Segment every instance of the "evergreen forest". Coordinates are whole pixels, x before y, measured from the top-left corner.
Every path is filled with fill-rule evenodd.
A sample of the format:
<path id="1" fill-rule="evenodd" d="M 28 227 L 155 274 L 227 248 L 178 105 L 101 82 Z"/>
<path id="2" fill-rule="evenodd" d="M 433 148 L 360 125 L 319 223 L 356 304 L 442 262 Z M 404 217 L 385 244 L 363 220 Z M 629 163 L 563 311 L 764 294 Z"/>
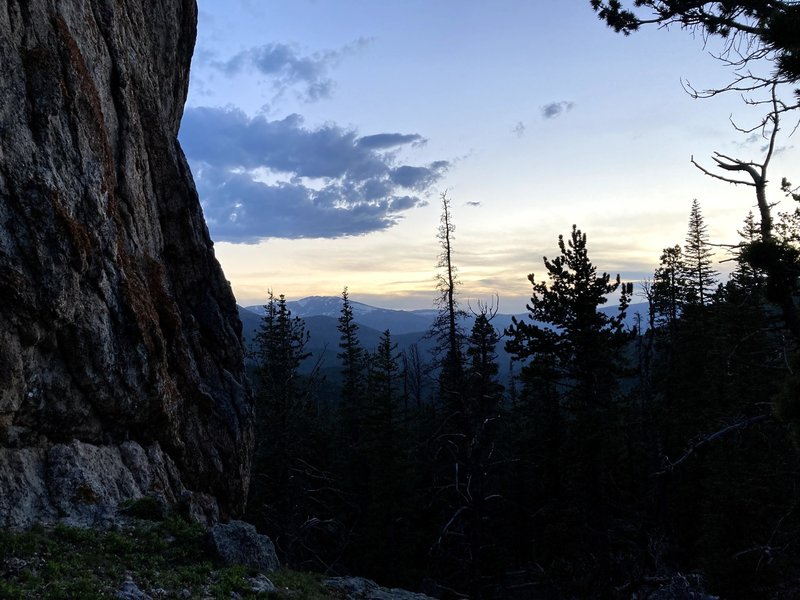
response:
<path id="1" fill-rule="evenodd" d="M 590 1 L 598 16 L 624 35 L 649 24 L 677 26 L 724 40 L 726 52 L 719 60 L 733 74 L 730 84 L 715 90 L 687 92 L 699 98 L 733 91 L 763 110 L 764 118 L 751 129 L 732 124 L 739 134 L 764 136 L 763 156 L 755 162 L 715 153 L 713 169 L 691 160 L 707 176 L 754 191 L 754 213 L 744 205 L 738 243 L 724 247 L 711 243 L 699 201 L 690 205 L 686 235 L 653 259 L 653 276 L 634 284 L 599 270 L 590 257 L 590 236 L 576 225 L 559 237 L 542 264 L 531 264 L 529 314 L 501 331 L 493 325 L 497 298 L 466 307 L 460 301 L 453 217 L 449 197 L 443 193 L 436 281 L 438 315 L 429 333 L 435 352 L 398 352 L 388 329 L 375 350 L 362 347 L 346 287 L 341 299 L 338 379 L 325 382 L 314 368 L 299 374 L 299 366 L 315 359 L 306 349 L 310 337 L 301 318 L 293 317 L 283 296 L 270 294 L 254 350 L 253 382 L 257 412 L 257 441 L 248 518 L 273 539 L 283 560 L 291 567 L 331 573 L 354 573 L 444 599 L 587 598 L 800 598 L 800 328 L 800 194 L 785 178 L 780 186 L 781 206 L 767 199 L 768 169 L 783 118 L 790 130 L 798 103 L 780 100 L 799 78 L 797 38 L 800 8 L 789 2 L 687 2 L 683 0 Z M 631 329 L 624 324 L 632 299 L 644 299 L 648 308 Z M 498 348 L 513 356 L 512 377 L 499 379 Z M 753 74 L 763 60 L 776 67 L 768 77 Z M 610 301 L 619 306 L 615 314 L 597 310 Z"/>
<path id="2" fill-rule="evenodd" d="M 685 241 L 665 249 L 651 278 L 636 286 L 599 271 L 590 259 L 588 235 L 574 225 L 530 278 L 529 317 L 499 332 L 492 324 L 496 300 L 470 307 L 471 320 L 459 302 L 451 200 L 443 194 L 437 284 L 438 316 L 428 334 L 435 342 L 435 353 L 398 352 L 387 329 L 374 352 L 361 346 L 347 289 L 343 290 L 338 325 L 340 378 L 327 383 L 314 368 L 300 375 L 299 365 L 315 359 L 305 349 L 310 337 L 302 320 L 292 316 L 284 297 L 270 294 L 255 346 L 253 378 L 257 403 L 257 443 L 248 518 L 273 538 L 284 561 L 293 568 L 369 576 L 383 585 L 417 589 L 440 598 L 705 597 L 742 598 L 795 597 L 800 591 L 800 512 L 797 505 L 800 356 L 791 323 L 800 265 L 800 206 L 776 219 L 771 250 L 781 252 L 780 267 L 791 270 L 777 283 L 760 256 L 766 249 L 756 217 L 750 212 L 743 221 L 739 244 L 725 250 L 735 266 L 725 281 L 718 273 L 699 202 L 692 203 Z M 630 330 L 623 321 L 632 297 L 645 297 L 649 309 Z M 513 358 L 512 378 L 498 380 L 497 349 L 501 343 Z M 612 317 L 597 310 L 612 297 L 619 307 Z"/>

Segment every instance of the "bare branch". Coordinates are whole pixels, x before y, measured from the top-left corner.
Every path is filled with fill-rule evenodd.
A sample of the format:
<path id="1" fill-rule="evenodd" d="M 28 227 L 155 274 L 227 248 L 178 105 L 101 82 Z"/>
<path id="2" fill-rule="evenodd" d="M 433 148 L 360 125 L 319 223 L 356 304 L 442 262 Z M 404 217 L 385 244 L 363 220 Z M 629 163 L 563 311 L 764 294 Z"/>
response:
<path id="1" fill-rule="evenodd" d="M 490 322 L 497 314 L 499 310 L 499 295 L 496 291 L 495 293 L 490 301 L 483 301 L 479 299 L 476 300 L 477 304 L 477 310 L 473 309 L 469 300 L 467 302 L 470 313 L 476 318 L 482 315 Z"/>
<path id="2" fill-rule="evenodd" d="M 740 185 L 755 186 L 755 183 L 751 182 L 738 180 L 727 178 L 709 171 L 701 165 L 695 161 L 692 155 L 690 162 L 703 173 L 713 178 L 729 183 L 736 185 Z"/>
<path id="3" fill-rule="evenodd" d="M 706 446 L 715 440 L 721 438 L 730 433 L 743 430 L 751 426 L 771 418 L 771 414 L 764 414 L 741 419 L 717 431 L 710 434 L 701 436 L 692 441 L 681 456 L 677 460 L 672 461 L 666 456 L 663 457 L 664 469 L 653 474 L 655 476 L 660 476 L 670 472 L 690 458 L 697 450 Z"/>
<path id="4" fill-rule="evenodd" d="M 756 167 L 762 167 L 762 165 L 757 165 L 756 163 L 743 161 L 715 152 L 712 158 L 717 164 L 718 167 L 727 171 L 743 171 L 749 173 L 755 185 L 762 176 L 756 169 Z"/>

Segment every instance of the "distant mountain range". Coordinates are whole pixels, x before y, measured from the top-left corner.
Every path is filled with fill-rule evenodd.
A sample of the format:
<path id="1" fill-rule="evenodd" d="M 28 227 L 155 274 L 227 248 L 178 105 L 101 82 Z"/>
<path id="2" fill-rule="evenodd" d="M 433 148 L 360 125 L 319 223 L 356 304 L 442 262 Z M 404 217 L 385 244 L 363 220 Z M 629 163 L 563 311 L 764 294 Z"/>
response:
<path id="1" fill-rule="evenodd" d="M 425 337 L 438 312 L 434 310 L 399 310 L 380 308 L 351 300 L 355 322 L 359 325 L 358 335 L 362 347 L 369 351 L 375 351 L 382 332 L 389 329 L 399 351 L 406 351 L 412 344 L 416 344 L 426 361 L 435 342 Z M 341 297 L 327 296 L 311 296 L 295 301 L 287 301 L 286 305 L 294 316 L 302 317 L 311 339 L 307 348 L 314 357 L 306 362 L 306 368 L 310 368 L 319 359 L 323 366 L 339 365 L 336 355 L 339 351 L 340 334 L 337 328 L 342 302 Z M 239 307 L 239 314 L 243 324 L 243 333 L 246 345 L 251 347 L 264 313 L 264 306 Z M 497 314 L 491 322 L 500 334 L 512 323 L 512 317 L 527 321 L 527 313 L 513 315 L 509 314 Z M 637 312 L 642 314 L 643 321 L 647 323 L 647 303 L 632 304 L 627 313 L 626 323 L 630 328 L 635 325 Z M 503 372 L 507 372 L 510 357 L 502 350 L 502 340 L 498 347 L 498 362 Z M 616 306 L 602 307 L 601 312 L 611 315 L 617 312 Z M 465 330 L 470 331 L 474 317 L 470 315 L 464 325 Z"/>
<path id="2" fill-rule="evenodd" d="M 382 331 L 389 329 L 393 335 L 425 331 L 429 328 L 436 315 L 436 311 L 430 310 L 409 311 L 379 308 L 351 300 L 351 304 L 355 321 L 360 325 Z M 286 304 L 293 316 L 304 318 L 322 316 L 338 319 L 341 313 L 342 301 L 340 297 L 330 296 L 311 296 L 295 301 L 287 301 Z M 264 306 L 247 306 L 245 309 L 259 315 L 264 315 Z"/>

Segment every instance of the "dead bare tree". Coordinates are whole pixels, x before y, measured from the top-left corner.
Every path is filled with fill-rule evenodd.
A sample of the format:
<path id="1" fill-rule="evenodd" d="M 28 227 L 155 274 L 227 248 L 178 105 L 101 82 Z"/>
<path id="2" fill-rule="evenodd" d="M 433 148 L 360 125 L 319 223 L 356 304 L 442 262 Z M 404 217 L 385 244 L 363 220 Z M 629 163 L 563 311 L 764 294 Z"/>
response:
<path id="1" fill-rule="evenodd" d="M 787 271 L 792 272 L 796 270 L 796 266 L 786 264 L 785 256 L 775 238 L 772 210 L 775 204 L 770 202 L 767 197 L 768 171 L 776 150 L 776 144 L 781 126 L 781 119 L 789 112 L 800 108 L 800 103 L 788 104 L 778 97 L 779 79 L 773 78 L 769 84 L 769 100 L 744 99 L 751 106 L 768 106 L 769 110 L 757 124 L 748 128 L 739 126 L 731 119 L 735 131 L 748 135 L 759 132 L 766 142 L 764 154 L 760 160 L 743 160 L 716 151 L 712 157 L 718 172 L 708 169 L 691 157 L 691 163 L 707 176 L 733 185 L 751 187 L 754 191 L 760 218 L 760 228 L 761 238 L 757 243 L 741 244 L 737 250 L 747 252 L 747 257 L 754 267 L 763 268 L 767 275 L 769 300 L 780 306 L 785 326 L 792 334 L 796 342 L 800 342 L 800 323 L 791 285 L 786 285 Z M 798 128 L 796 122 L 790 135 Z M 759 80 L 765 83 L 769 80 Z"/>
<path id="2" fill-rule="evenodd" d="M 765 101 L 745 100 L 747 104 L 755 106 L 769 103 L 770 110 L 758 124 L 749 128 L 740 127 L 731 118 L 731 122 L 736 131 L 748 135 L 759 131 L 767 143 L 765 153 L 761 161 L 747 161 L 716 152 L 712 157 L 718 169 L 731 173 L 743 174 L 741 178 L 730 177 L 709 170 L 691 157 L 691 163 L 703 173 L 713 178 L 730 184 L 748 186 L 754 189 L 760 216 L 762 242 L 769 243 L 773 238 L 773 219 L 771 213 L 772 204 L 767 201 L 768 169 L 776 149 L 776 142 L 780 128 L 780 121 L 783 114 L 798 108 L 800 104 L 788 105 L 777 97 L 778 82 L 773 81 L 770 86 L 770 99 Z"/>

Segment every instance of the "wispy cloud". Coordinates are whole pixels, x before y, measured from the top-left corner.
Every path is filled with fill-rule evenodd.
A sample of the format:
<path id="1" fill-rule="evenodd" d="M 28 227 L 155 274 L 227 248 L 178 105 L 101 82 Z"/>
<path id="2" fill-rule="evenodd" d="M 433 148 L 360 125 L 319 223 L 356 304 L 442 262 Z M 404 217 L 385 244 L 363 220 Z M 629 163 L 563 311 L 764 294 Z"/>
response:
<path id="1" fill-rule="evenodd" d="M 369 43 L 369 39 L 361 38 L 352 43 L 335 50 L 326 50 L 304 55 L 298 45 L 282 43 L 272 43 L 244 50 L 225 60 L 210 60 L 209 65 L 230 76 L 246 72 L 254 71 L 270 79 L 277 98 L 292 87 L 299 87 L 298 97 L 303 100 L 310 102 L 329 97 L 336 84 L 329 74 L 330 70 L 340 62 L 343 57 L 358 51 Z"/>
<path id="2" fill-rule="evenodd" d="M 557 101 L 546 104 L 541 107 L 541 114 L 544 119 L 552 119 L 572 110 L 575 106 L 574 102 L 568 101 Z"/>
<path id="3" fill-rule="evenodd" d="M 785 152 L 794 148 L 793 144 L 788 146 L 784 145 L 785 146 L 779 146 L 773 149 L 773 155 L 777 156 Z M 766 154 L 769 148 L 769 145 L 763 145 L 760 149 L 762 153 Z"/>
<path id="4" fill-rule="evenodd" d="M 758 150 L 763 156 L 769 149 L 768 137 L 762 133 L 752 132 L 747 137 L 741 140 L 733 140 L 731 144 L 739 150 L 750 150 L 758 145 Z M 773 151 L 774 155 L 778 155 L 794 148 L 793 145 L 776 146 Z"/>
<path id="5" fill-rule="evenodd" d="M 423 139 L 421 135 L 388 133 L 360 137 L 356 131 L 331 125 L 308 129 L 299 115 L 292 115 L 280 120 L 269 120 L 264 116 L 250 117 L 236 108 L 187 108 L 182 124 L 180 139 L 193 170 L 208 225 L 215 240 L 239 243 L 255 243 L 267 237 L 300 238 L 316 237 L 329 238 L 363 234 L 391 227 L 401 219 L 403 212 L 427 203 L 425 196 L 451 165 L 443 160 L 421 165 L 398 164 L 397 151 L 405 146 L 412 147 Z"/>
<path id="6" fill-rule="evenodd" d="M 733 144 L 738 147 L 743 147 L 750 146 L 763 140 L 763 136 L 757 133 L 751 133 L 748 137 L 743 140 L 737 140 L 733 141 Z"/>
<path id="7" fill-rule="evenodd" d="M 481 202 L 479 201 L 469 201 L 465 202 L 465 205 L 471 207 L 479 207 L 481 206 Z"/>
<path id="8" fill-rule="evenodd" d="M 518 137 L 523 137 L 525 133 L 526 129 L 525 125 L 522 121 L 518 121 L 515 126 L 511 130 L 514 135 Z"/>

